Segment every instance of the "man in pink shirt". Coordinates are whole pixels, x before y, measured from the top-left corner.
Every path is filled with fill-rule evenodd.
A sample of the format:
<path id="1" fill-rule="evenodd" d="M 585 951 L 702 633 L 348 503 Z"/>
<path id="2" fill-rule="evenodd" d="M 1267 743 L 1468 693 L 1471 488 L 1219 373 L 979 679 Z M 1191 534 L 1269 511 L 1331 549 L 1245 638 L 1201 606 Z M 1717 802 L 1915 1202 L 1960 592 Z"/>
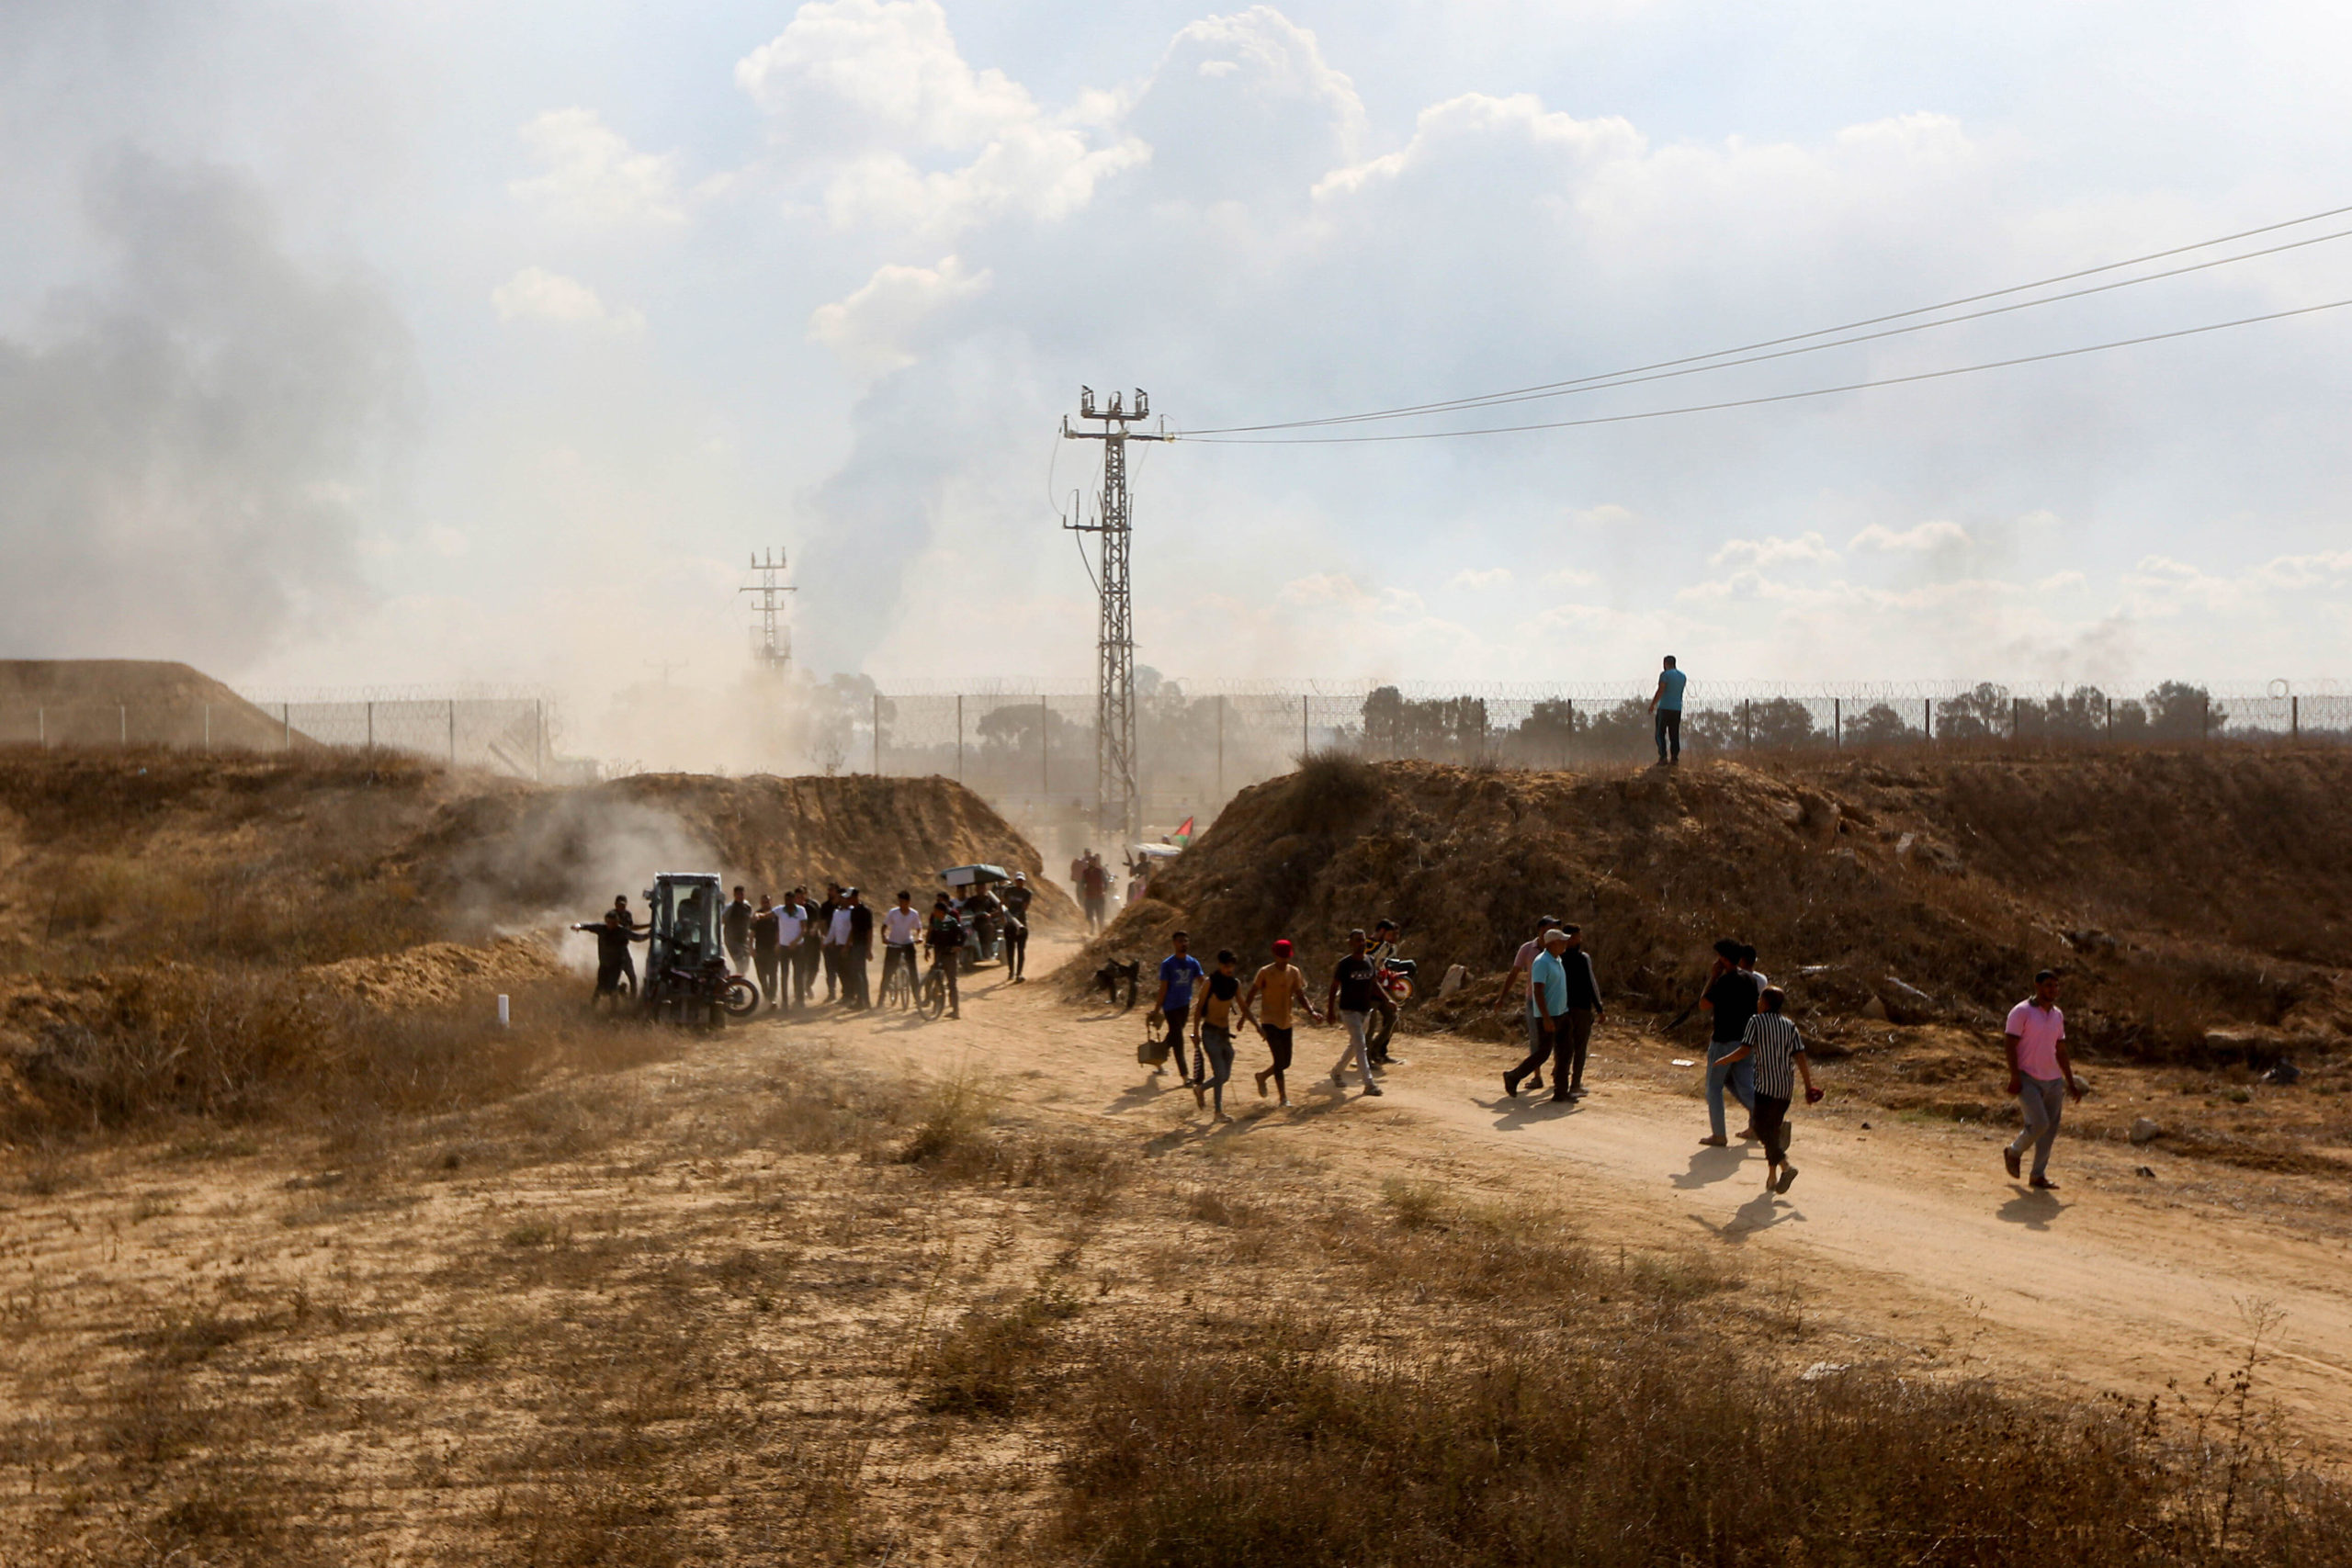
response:
<path id="1" fill-rule="evenodd" d="M 2034 996 L 2012 1008 L 2006 1023 L 2006 1048 L 2009 1068 L 2008 1092 L 2019 1099 L 2023 1120 L 2022 1131 L 2004 1150 L 2005 1165 L 2012 1179 L 2021 1176 L 2021 1156 L 2030 1142 L 2035 1150 L 2030 1185 L 2035 1190 L 2054 1190 L 2057 1184 L 2047 1179 L 2047 1166 L 2067 1094 L 2079 1101 L 2084 1092 L 2075 1076 L 2064 1041 L 2064 1015 L 2057 1004 L 2058 975 L 2046 968 L 2037 975 Z"/>

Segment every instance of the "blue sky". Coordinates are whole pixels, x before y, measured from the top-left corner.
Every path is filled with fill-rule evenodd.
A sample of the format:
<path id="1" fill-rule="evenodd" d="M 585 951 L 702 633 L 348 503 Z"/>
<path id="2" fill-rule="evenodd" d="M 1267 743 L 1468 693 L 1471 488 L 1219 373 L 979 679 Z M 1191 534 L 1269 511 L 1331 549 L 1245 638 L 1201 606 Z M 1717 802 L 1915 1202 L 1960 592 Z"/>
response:
<path id="1" fill-rule="evenodd" d="M 662 657 L 717 682 L 741 663 L 741 560 L 780 543 L 799 564 L 798 646 L 811 666 L 899 678 L 1082 677 L 1091 666 L 1089 588 L 1047 494 L 1085 484 L 1085 454 L 1052 439 L 1080 383 L 1144 387 L 1178 426 L 1333 412 L 1557 378 L 1897 310 L 2352 202 L 2352 21 L 2324 6 L 1492 3 L 1091 7 L 842 0 L 804 6 L 35 4 L 0 19 L 0 519 L 6 653 L 179 657 L 249 682 L 627 682 Z M 1138 633 L 1147 662 L 1200 678 L 1636 679 L 1670 646 L 1692 670 L 1778 679 L 2299 680 L 2352 675 L 2352 532 L 2346 528 L 2348 311 L 2051 366 L 1732 413 L 1458 443 L 1259 449 L 1175 444 L 1137 463 Z M 1796 361 L 1573 401 L 1610 412 L 1909 372 L 2352 297 L 2351 240 L 2141 289 Z"/>

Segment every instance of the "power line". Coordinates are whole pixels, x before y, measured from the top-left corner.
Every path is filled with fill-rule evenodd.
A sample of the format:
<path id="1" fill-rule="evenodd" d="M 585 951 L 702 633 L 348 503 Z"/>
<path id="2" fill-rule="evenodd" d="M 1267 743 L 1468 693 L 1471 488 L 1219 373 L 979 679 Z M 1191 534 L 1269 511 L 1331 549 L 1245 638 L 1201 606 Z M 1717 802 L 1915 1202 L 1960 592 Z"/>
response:
<path id="1" fill-rule="evenodd" d="M 1495 392 L 1343 415 L 1205 429 L 1187 434 L 1186 438 L 1237 434 L 1399 418 L 1527 400 L 1603 382 L 1717 360 L 1900 321 L 2052 286 L 2350 213 L 2352 206 L 2345 206 L 2226 235 L 1947 301 L 1706 353 Z M 2335 233 L 2104 287 L 2122 287 L 2256 257 L 2344 236 Z M 2078 296 L 2071 294 L 2003 309 L 2017 309 Z M 1905 331 L 1945 323 L 1930 322 Z"/>
<path id="2" fill-rule="evenodd" d="M 2077 347 L 1902 376 L 1873 378 L 1826 387 L 1701 404 L 1567 420 L 1437 431 L 1399 432 L 1365 435 L 1320 435 L 1182 434 L 1172 438 L 1211 444 L 1264 445 L 1357 444 L 1447 439 L 1456 437 L 1574 428 L 1767 405 L 1871 389 L 1916 383 L 2140 345 L 2308 315 L 2352 306 L 2351 298 L 2296 309 Z"/>
<path id="3" fill-rule="evenodd" d="M 1614 378 L 1591 378 L 1584 384 L 1558 384 L 1550 389 L 1466 399 L 1436 412 L 1463 412 L 1618 389 L 1761 363 L 1898 336 L 2107 292 L 2352 236 L 2350 229 L 2228 257 L 2218 258 L 2161 272 L 1953 316 L 1812 344 L 1645 374 L 1621 373 Z M 1413 417 L 1418 414 L 1398 412 L 1351 415 L 1306 422 L 1294 426 L 1238 427 L 1248 429 L 1315 427 Z"/>

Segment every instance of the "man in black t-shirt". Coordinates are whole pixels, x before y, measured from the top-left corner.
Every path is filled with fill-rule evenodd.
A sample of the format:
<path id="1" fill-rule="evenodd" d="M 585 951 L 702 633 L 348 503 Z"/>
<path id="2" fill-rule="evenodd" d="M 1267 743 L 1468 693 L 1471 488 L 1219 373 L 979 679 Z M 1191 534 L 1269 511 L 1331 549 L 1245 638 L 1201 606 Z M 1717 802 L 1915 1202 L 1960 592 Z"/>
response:
<path id="1" fill-rule="evenodd" d="M 634 973 L 629 943 L 650 941 L 650 932 L 639 933 L 624 922 L 623 911 L 617 907 L 607 911 L 602 923 L 576 923 L 570 929 L 596 935 L 598 945 L 598 966 L 594 998 L 601 999 L 610 996 L 618 1006 L 620 979 L 625 973 Z"/>
<path id="2" fill-rule="evenodd" d="M 750 969 L 752 919 L 755 910 L 747 898 L 745 886 L 738 884 L 731 901 L 723 907 L 721 917 L 722 938 L 732 972 L 740 976 Z"/>
<path id="3" fill-rule="evenodd" d="M 1005 915 L 1003 932 L 1003 955 L 1011 983 L 1018 984 L 1025 981 L 1025 947 L 1028 935 L 1029 914 L 1034 894 L 1024 873 L 1016 873 L 1011 884 L 1006 886 L 1002 895 Z"/>
<path id="4" fill-rule="evenodd" d="M 1377 1008 L 1378 982 L 1375 967 L 1368 955 L 1365 933 L 1360 928 L 1349 933 L 1350 952 L 1339 961 L 1327 994 L 1327 1011 L 1336 1016 L 1348 1031 L 1348 1043 L 1330 1073 L 1335 1087 L 1345 1089 L 1345 1069 L 1352 1058 L 1362 1072 L 1365 1096 L 1383 1094 L 1367 1053 L 1367 1018 Z"/>
<path id="5" fill-rule="evenodd" d="M 1716 958 L 1701 1007 L 1708 1010 L 1712 1021 L 1706 1084 L 1711 1132 L 1701 1143 L 1709 1146 L 1726 1146 L 1724 1092 L 1726 1085 L 1752 1119 L 1754 1098 L 1752 1062 L 1747 1058 L 1726 1065 L 1719 1059 L 1738 1050 L 1749 1020 L 1758 1011 L 1758 989 L 1752 975 L 1740 969 L 1741 946 L 1727 938 L 1715 944 Z M 1742 1137 L 1753 1136 L 1752 1127 L 1742 1129 Z"/>

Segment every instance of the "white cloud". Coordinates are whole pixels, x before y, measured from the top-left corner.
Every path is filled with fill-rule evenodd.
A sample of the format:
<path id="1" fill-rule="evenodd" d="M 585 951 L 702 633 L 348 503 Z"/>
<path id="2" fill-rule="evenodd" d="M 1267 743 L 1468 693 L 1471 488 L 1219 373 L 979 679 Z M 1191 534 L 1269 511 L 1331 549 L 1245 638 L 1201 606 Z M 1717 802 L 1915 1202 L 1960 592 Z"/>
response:
<path id="1" fill-rule="evenodd" d="M 1278 592 L 1278 602 L 1295 608 L 1314 608 L 1336 604 L 1354 608 L 1370 607 L 1374 599 L 1347 574 L 1317 573 L 1287 581 Z"/>
<path id="2" fill-rule="evenodd" d="M 1839 558 L 1818 532 L 1808 532 L 1794 539 L 1772 536 L 1754 540 L 1735 538 L 1726 542 L 1710 557 L 1710 564 L 1717 567 L 1735 566 L 1757 569 L 1785 561 L 1830 565 Z"/>
<path id="3" fill-rule="evenodd" d="M 455 558 L 469 554 L 471 543 L 463 533 L 446 525 L 433 525 L 425 531 L 424 541 L 428 548 L 443 558 Z"/>
<path id="4" fill-rule="evenodd" d="M 1589 586 L 1600 581 L 1597 573 L 1577 569 L 1560 569 L 1544 574 L 1539 581 L 1543 587 L 1564 590 Z"/>
<path id="5" fill-rule="evenodd" d="M 1568 509 L 1566 519 L 1574 525 L 1596 528 L 1618 528 L 1635 521 L 1635 515 L 1629 508 L 1613 503 L 1604 503 L 1587 509 Z"/>
<path id="6" fill-rule="evenodd" d="M 808 336 L 831 348 L 854 367 L 886 372 L 915 362 L 917 355 L 910 340 L 925 320 L 949 304 L 984 293 L 992 282 L 990 273 L 967 274 L 956 257 L 949 254 L 933 267 L 890 265 L 881 267 L 862 287 L 844 299 L 818 308 L 810 316 Z"/>
<path id="7" fill-rule="evenodd" d="M 1506 586 L 1512 581 L 1513 574 L 1510 569 L 1502 567 L 1482 570 L 1463 569 L 1453 577 L 1451 585 L 1455 588 L 1477 592 Z"/>
<path id="8" fill-rule="evenodd" d="M 592 288 L 577 280 L 534 265 L 521 270 L 493 291 L 492 300 L 502 320 L 533 319 L 628 336 L 643 331 L 644 317 L 634 309 L 608 307 Z"/>
<path id="9" fill-rule="evenodd" d="M 1927 552 L 1951 547 L 1964 547 L 1973 543 L 1966 530 L 1959 524 L 1945 520 L 1931 520 L 1899 532 L 1874 522 L 1862 529 L 1849 540 L 1849 548 L 1884 551 Z"/>
<path id="10" fill-rule="evenodd" d="M 816 173 L 824 180 L 823 207 L 835 228 L 903 230 L 931 239 L 949 238 L 973 225 L 1011 212 L 1053 221 L 1087 206 L 1099 181 L 1147 160 L 1149 150 L 1133 138 L 1095 148 L 1086 132 L 1110 117 L 1099 96 L 1089 95 L 1066 116 L 1047 115 L 1023 87 L 993 68 L 977 72 L 964 60 L 937 0 L 811 0 L 777 38 L 744 57 L 736 67 L 736 82 L 772 119 L 775 136 L 787 159 Z M 958 167 L 928 169 L 918 160 L 943 153 L 969 155 Z"/>
<path id="11" fill-rule="evenodd" d="M 522 126 L 518 134 L 543 172 L 534 177 L 510 183 L 511 194 L 557 217 L 591 225 L 640 223 L 669 225 L 682 222 L 685 215 L 678 196 L 675 155 L 639 153 L 593 109 L 575 107 L 544 112 Z"/>

